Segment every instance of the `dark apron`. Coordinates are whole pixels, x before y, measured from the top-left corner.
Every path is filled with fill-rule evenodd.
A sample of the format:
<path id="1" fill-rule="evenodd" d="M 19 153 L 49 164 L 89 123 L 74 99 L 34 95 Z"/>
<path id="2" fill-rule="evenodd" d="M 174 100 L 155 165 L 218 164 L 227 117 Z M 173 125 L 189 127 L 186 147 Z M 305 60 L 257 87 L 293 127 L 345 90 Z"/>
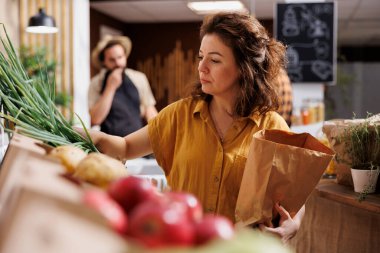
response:
<path id="1" fill-rule="evenodd" d="M 140 114 L 140 102 L 138 90 L 128 76 L 124 72 L 123 74 L 122 83 L 116 91 L 113 99 L 110 111 L 106 118 L 102 123 L 100 127 L 103 132 L 114 135 L 121 136 L 125 136 L 141 128 L 142 126 L 142 122 Z M 112 71 L 108 71 L 105 76 L 102 87 L 101 94 L 104 91 L 108 77 L 111 72 Z"/>

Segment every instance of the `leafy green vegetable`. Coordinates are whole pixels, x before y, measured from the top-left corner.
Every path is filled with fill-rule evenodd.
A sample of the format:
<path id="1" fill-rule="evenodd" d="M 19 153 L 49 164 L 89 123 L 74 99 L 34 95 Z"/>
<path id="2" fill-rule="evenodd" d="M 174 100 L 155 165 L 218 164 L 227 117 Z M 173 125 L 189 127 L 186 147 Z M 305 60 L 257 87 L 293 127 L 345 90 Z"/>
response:
<path id="1" fill-rule="evenodd" d="M 83 122 L 79 119 L 87 135 L 86 139 L 72 128 L 70 124 L 64 117 L 55 105 L 55 82 L 49 82 L 49 77 L 46 71 L 41 71 L 38 79 L 31 79 L 22 64 L 6 31 L 4 24 L 1 24 L 6 37 L 0 34 L 0 39 L 4 50 L 0 54 L 0 104 L 2 109 L 0 116 L 15 124 L 19 132 L 25 135 L 45 142 L 53 146 L 72 144 L 82 149 L 87 152 L 98 152 L 91 139 Z M 7 131 L 13 131 L 5 125 Z"/>

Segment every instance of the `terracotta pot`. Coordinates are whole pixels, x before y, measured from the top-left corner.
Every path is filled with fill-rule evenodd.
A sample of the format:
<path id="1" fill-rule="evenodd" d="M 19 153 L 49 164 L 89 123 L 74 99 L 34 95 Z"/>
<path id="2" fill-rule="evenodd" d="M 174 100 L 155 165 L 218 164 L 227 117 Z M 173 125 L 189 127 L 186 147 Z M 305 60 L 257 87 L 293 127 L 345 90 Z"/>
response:
<path id="1" fill-rule="evenodd" d="M 355 169 L 351 168 L 352 180 L 353 178 L 354 191 L 360 193 L 364 192 L 369 193 L 374 193 L 376 189 L 376 187 L 378 176 L 380 171 L 379 169 L 367 170 L 359 169 Z"/>

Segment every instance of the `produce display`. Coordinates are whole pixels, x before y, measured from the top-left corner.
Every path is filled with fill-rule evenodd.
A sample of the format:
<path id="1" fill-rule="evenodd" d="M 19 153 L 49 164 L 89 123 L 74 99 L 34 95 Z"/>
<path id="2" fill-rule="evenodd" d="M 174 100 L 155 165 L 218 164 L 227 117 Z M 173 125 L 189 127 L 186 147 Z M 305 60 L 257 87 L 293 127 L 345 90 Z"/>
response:
<path id="1" fill-rule="evenodd" d="M 0 39 L 3 47 L 0 51 L 0 105 L 2 109 L 0 116 L 7 120 L 5 127 L 8 131 L 12 131 L 8 124 L 11 122 L 16 125 L 19 132 L 27 136 L 43 141 L 52 146 L 58 146 L 72 144 L 80 148 L 86 152 L 96 152 L 97 150 L 88 134 L 86 139 L 80 135 L 63 116 L 54 103 L 55 99 L 55 85 L 54 80 L 49 81 L 49 76 L 41 76 L 37 79 L 30 79 L 9 38 L 3 24 L 4 37 L 0 30 Z M 48 75 L 43 70 L 41 75 Z M 82 124 L 83 128 L 87 131 L 83 123 Z"/>
<path id="2" fill-rule="evenodd" d="M 95 153 L 83 156 L 82 150 L 63 146 L 52 149 L 42 149 L 37 142 L 16 133 L 10 144 L 0 171 L 0 184 L 3 188 L 2 201 L 4 209 L 0 209 L 0 239 L 3 243 L 0 247 L 0 253 L 5 252 L 92 252 L 96 253 L 106 252 L 135 253 L 156 252 L 275 252 L 289 252 L 279 240 L 251 229 L 236 229 L 228 218 L 203 213 L 203 209 L 197 198 L 190 193 L 168 191 L 160 192 L 147 178 L 136 176 L 128 176 L 122 163 L 109 157 Z M 121 172 L 113 180 L 104 174 L 119 167 Z M 86 177 L 77 177 L 82 163 L 88 165 L 84 170 Z M 45 241 L 47 231 L 55 240 Z M 12 158 L 21 156 L 25 158 L 20 161 Z M 17 244 L 21 237 L 23 244 Z M 100 162 L 104 157 L 108 162 Z M 53 156 L 59 159 L 48 159 Z M 85 161 L 93 158 L 93 162 Z M 69 162 L 71 156 L 73 161 Z"/>
<path id="3" fill-rule="evenodd" d="M 83 150 L 71 145 L 65 145 L 51 149 L 49 155 L 58 158 L 66 168 L 66 171 L 79 180 L 86 182 L 101 188 L 91 188 L 84 191 L 82 200 L 84 204 L 100 213 L 108 222 L 111 228 L 128 240 L 132 240 L 150 248 L 160 248 L 170 246 L 185 246 L 189 247 L 203 245 L 215 239 L 228 240 L 233 238 L 235 231 L 232 222 L 225 217 L 211 214 L 203 215 L 203 209 L 198 199 L 193 194 L 182 192 L 159 192 L 157 188 L 146 179 L 134 176 L 127 176 L 127 170 L 120 161 L 99 153 L 91 153 L 87 155 Z"/>
<path id="4" fill-rule="evenodd" d="M 65 167 L 67 173 L 78 179 L 92 184 L 102 188 L 106 187 L 113 181 L 128 174 L 126 168 L 122 162 L 106 155 L 99 153 L 95 153 L 86 154 L 84 151 L 77 147 L 72 145 L 64 145 L 53 148 L 48 155 L 52 157 L 58 158 Z"/>
<path id="5" fill-rule="evenodd" d="M 127 176 L 110 183 L 105 192 L 91 191 L 84 194 L 86 204 L 104 216 L 110 225 L 117 233 L 121 234 L 130 245 L 130 252 L 142 253 L 147 252 L 190 252 L 205 252 L 253 252 L 262 253 L 266 252 L 287 253 L 291 252 L 289 248 L 284 247 L 278 239 L 263 233 L 246 228 L 235 229 L 231 221 L 223 216 L 203 213 L 201 204 L 196 197 L 191 194 L 182 192 L 158 192 L 156 188 L 145 179 L 133 176 Z M 115 214 L 110 217 L 110 213 Z"/>
<path id="6" fill-rule="evenodd" d="M 166 192 L 162 193 L 158 192 L 156 188 L 145 179 L 133 176 L 129 176 L 117 180 L 111 183 L 107 189 L 109 199 L 107 199 L 101 194 L 97 195 L 99 201 L 90 201 L 97 204 L 95 209 L 106 215 L 105 217 L 119 233 L 121 228 L 126 224 L 125 217 L 129 220 L 126 231 L 124 235 L 127 239 L 138 242 L 147 247 L 152 248 L 159 248 L 171 246 L 192 246 L 205 244 L 215 239 L 219 239 L 230 240 L 234 235 L 234 228 L 232 223 L 227 218 L 216 215 L 207 215 L 203 216 L 202 208 L 197 198 L 191 194 L 179 192 Z M 103 209 L 105 203 L 111 202 L 111 198 L 116 203 L 124 210 L 125 216 L 119 215 L 119 225 L 115 226 L 115 221 L 110 219 L 106 214 L 111 212 L 118 213 L 113 205 L 106 204 L 110 208 L 109 212 Z"/>
<path id="7" fill-rule="evenodd" d="M 106 192 L 98 190 L 88 190 L 84 192 L 82 200 L 84 204 L 91 208 L 95 209 L 98 212 L 106 219 L 111 227 L 117 232 L 121 234 L 127 234 L 127 217 L 122 208 L 111 198 L 109 196 Z"/>
<path id="8" fill-rule="evenodd" d="M 83 150 L 73 145 L 63 145 L 57 147 L 52 150 L 49 154 L 51 157 L 55 157 L 59 159 L 65 167 L 68 173 L 74 173 L 76 168 L 82 159 L 84 159 L 87 155 Z"/>
<path id="9" fill-rule="evenodd" d="M 127 171 L 124 165 L 120 161 L 100 153 L 91 153 L 80 161 L 74 172 L 73 176 L 81 179 L 85 181 L 96 185 L 100 187 L 105 187 L 113 181 L 123 176 L 127 176 Z"/>
<path id="10" fill-rule="evenodd" d="M 190 193 L 178 192 L 161 192 L 145 178 L 129 175 L 123 163 L 106 155 L 98 153 L 83 123 L 87 138 L 80 135 L 70 124 L 55 106 L 55 82 L 48 82 L 49 78 L 43 77 L 33 80 L 29 78 L 3 26 L 5 37 L 0 34 L 0 39 L 4 50 L 0 50 L 0 105 L 3 109 L 0 116 L 5 119 L 7 131 L 14 131 L 7 126 L 10 122 L 16 125 L 18 133 L 46 143 L 53 147 L 46 156 L 29 149 L 23 149 L 22 145 L 14 145 L 13 156 L 21 154 L 28 158 L 23 161 L 24 170 L 12 178 L 13 182 L 4 201 L 12 200 L 13 206 L 5 206 L 19 212 L 0 212 L 0 221 L 11 220 L 0 232 L 8 231 L 15 227 L 24 231 L 26 223 L 31 232 L 33 224 L 38 227 L 48 224 L 46 230 L 51 228 L 44 217 L 36 220 L 24 218 L 25 223 L 19 223 L 19 217 L 28 217 L 29 211 L 22 212 L 23 208 L 18 209 L 18 204 L 22 203 L 36 214 L 43 212 L 48 215 L 54 214 L 55 219 L 64 218 L 72 223 L 65 227 L 65 222 L 50 224 L 54 229 L 56 241 L 49 241 L 49 246 L 61 249 L 73 247 L 71 242 L 83 240 L 83 245 L 77 244 L 84 249 L 90 245 L 99 243 L 97 238 L 86 238 L 90 233 L 76 233 L 75 223 L 80 221 L 79 231 L 92 231 L 96 234 L 100 233 L 109 239 L 111 247 L 124 248 L 124 241 L 127 246 L 125 252 L 222 252 L 272 252 L 283 253 L 290 252 L 277 239 L 250 229 L 236 229 L 230 220 L 222 216 L 203 213 L 203 209 L 198 199 Z M 42 243 L 37 243 L 41 230 L 34 233 L 25 233 L 27 240 L 22 242 L 45 250 Z M 1 169 L 3 186 L 9 184 L 9 175 L 3 172 L 11 169 L 16 163 L 7 159 L 7 170 Z M 36 183 L 37 187 L 31 187 L 24 183 L 28 181 L 52 182 L 53 177 L 56 183 L 46 184 Z M 96 220 L 88 212 L 94 214 L 101 220 L 101 227 L 107 231 L 95 230 L 99 224 L 94 225 Z M 59 166 L 55 172 L 43 173 L 49 171 L 46 160 Z M 61 238 L 65 243 L 56 242 L 63 231 L 69 232 L 70 237 Z M 30 197 L 22 199 L 16 192 L 21 190 Z M 14 245 L 11 235 L 3 245 Z M 113 239 L 114 231 L 117 239 L 121 238 L 122 244 Z M 39 205 L 34 203 L 44 203 L 43 209 L 38 209 Z M 60 211 L 59 206 L 66 207 Z M 21 232 L 11 234 L 18 236 Z M 98 252 L 115 252 L 102 250 Z M 74 252 L 89 252 L 80 250 Z M 30 176 L 33 171 L 34 177 Z M 57 159 L 46 159 L 50 157 Z"/>

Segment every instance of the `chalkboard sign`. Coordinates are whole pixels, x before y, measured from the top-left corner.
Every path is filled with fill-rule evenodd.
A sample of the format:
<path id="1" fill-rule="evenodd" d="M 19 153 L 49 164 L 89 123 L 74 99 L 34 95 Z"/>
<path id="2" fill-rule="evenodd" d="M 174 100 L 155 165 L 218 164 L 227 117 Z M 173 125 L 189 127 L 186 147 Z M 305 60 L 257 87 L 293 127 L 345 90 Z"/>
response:
<path id="1" fill-rule="evenodd" d="M 335 82 L 336 68 L 336 15 L 334 2 L 325 2 L 323 3 L 290 3 L 286 4 L 282 3 L 277 4 L 276 13 L 276 21 L 274 27 L 274 33 L 277 39 L 287 45 L 287 55 L 288 61 L 287 70 L 290 78 L 293 83 L 331 83 Z"/>

